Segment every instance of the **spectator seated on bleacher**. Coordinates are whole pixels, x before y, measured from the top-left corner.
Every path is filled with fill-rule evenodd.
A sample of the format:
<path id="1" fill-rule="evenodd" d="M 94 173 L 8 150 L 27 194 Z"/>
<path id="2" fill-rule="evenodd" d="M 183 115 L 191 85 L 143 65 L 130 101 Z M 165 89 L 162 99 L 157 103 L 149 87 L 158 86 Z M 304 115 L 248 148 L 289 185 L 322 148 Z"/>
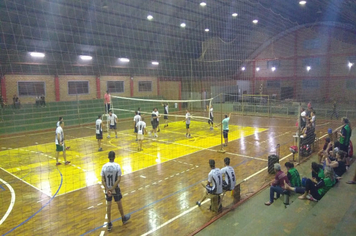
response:
<path id="1" fill-rule="evenodd" d="M 328 153 L 331 151 L 332 151 L 333 145 L 330 139 L 331 138 L 325 138 L 325 142 L 322 149 L 318 152 L 318 159 L 320 164 L 322 162 L 322 158 L 325 152 Z"/>
<path id="2" fill-rule="evenodd" d="M 318 164 L 319 163 L 314 162 L 313 161 L 311 165 L 312 173 L 312 181 L 313 179 L 315 183 L 319 182 L 320 180 L 324 178 L 324 171 L 323 166 Z"/>
<path id="3" fill-rule="evenodd" d="M 317 183 L 313 182 L 313 180 L 309 179 L 306 180 L 306 184 L 305 188 L 303 187 L 292 187 L 285 183 L 285 188 L 290 191 L 293 191 L 297 193 L 300 193 L 305 192 L 299 197 L 298 198 L 302 200 L 307 199 L 308 199 L 312 201 L 317 201 L 321 199 L 326 193 L 336 182 L 336 181 L 333 170 L 329 165 L 327 165 L 324 170 L 324 179 L 322 179 Z"/>
<path id="4" fill-rule="evenodd" d="M 327 159 L 326 161 L 329 161 L 329 165 L 333 168 L 336 175 L 336 177 L 341 177 L 346 171 L 346 164 L 345 162 L 346 152 L 339 150 L 336 154 L 336 159 L 337 160 L 331 161 Z"/>
<path id="5" fill-rule="evenodd" d="M 286 183 L 290 184 L 287 176 L 281 169 L 281 167 L 279 163 L 275 163 L 274 166 L 276 173 L 274 181 L 271 182 L 270 193 L 270 199 L 267 203 L 266 201 L 264 205 L 269 206 L 273 203 L 274 199 L 275 192 L 277 194 L 276 199 L 278 199 L 285 189 L 284 185 Z"/>
<path id="6" fill-rule="evenodd" d="M 36 107 L 39 107 L 41 104 L 41 100 L 40 96 L 36 96 L 36 100 L 35 101 Z"/>
<path id="7" fill-rule="evenodd" d="M 298 170 L 294 167 L 294 164 L 290 162 L 286 162 L 285 165 L 285 166 L 287 169 L 287 176 L 292 187 L 302 187 L 301 180 Z"/>

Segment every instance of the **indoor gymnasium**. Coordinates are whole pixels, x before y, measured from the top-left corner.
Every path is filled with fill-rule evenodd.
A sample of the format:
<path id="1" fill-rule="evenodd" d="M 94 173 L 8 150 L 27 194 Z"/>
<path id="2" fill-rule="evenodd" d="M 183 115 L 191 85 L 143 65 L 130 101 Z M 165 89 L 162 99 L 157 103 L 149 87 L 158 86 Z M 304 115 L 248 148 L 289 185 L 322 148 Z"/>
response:
<path id="1" fill-rule="evenodd" d="M 353 163 L 352 124 L 356 124 L 356 2 L 352 0 L 150 0 L 1 0 L 0 5 L 0 100 L 0 235 L 289 235 L 355 235 L 356 187 L 356 167 Z"/>

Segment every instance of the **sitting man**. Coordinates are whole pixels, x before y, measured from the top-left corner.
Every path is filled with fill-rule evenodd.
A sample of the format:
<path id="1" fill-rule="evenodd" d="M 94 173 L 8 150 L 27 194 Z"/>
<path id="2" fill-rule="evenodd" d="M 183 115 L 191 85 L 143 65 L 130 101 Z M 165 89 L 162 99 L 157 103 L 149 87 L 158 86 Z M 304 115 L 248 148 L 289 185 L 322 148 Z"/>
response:
<path id="1" fill-rule="evenodd" d="M 230 159 L 231 158 L 227 157 L 224 159 L 225 167 L 220 170 L 220 172 L 223 176 L 224 175 L 225 180 L 224 178 L 223 183 L 223 190 L 228 191 L 232 191 L 234 188 L 236 184 L 236 180 L 235 173 L 233 167 L 229 166 L 230 164 Z"/>
<path id="2" fill-rule="evenodd" d="M 209 163 L 211 170 L 209 174 L 208 175 L 208 180 L 207 184 L 202 183 L 202 185 L 206 191 L 204 195 L 201 200 L 196 202 L 196 204 L 200 207 L 202 202 L 208 197 L 209 198 L 211 198 L 215 196 L 215 195 L 219 195 L 221 194 L 223 190 L 222 186 L 222 176 L 219 168 L 215 168 L 215 161 L 211 159 L 210 158 Z"/>
<path id="3" fill-rule="evenodd" d="M 268 206 L 272 204 L 274 200 L 274 194 L 276 191 L 277 195 L 276 198 L 279 198 L 281 193 L 282 194 L 283 194 L 284 188 L 285 183 L 286 183 L 290 184 L 287 175 L 282 171 L 281 170 L 281 166 L 279 163 L 275 163 L 274 166 L 276 173 L 274 181 L 271 182 L 270 193 L 270 200 L 267 202 L 265 202 L 265 205 Z"/>
<path id="4" fill-rule="evenodd" d="M 336 154 L 336 160 L 334 161 L 330 161 L 330 162 L 329 166 L 333 168 L 336 175 L 337 179 L 340 179 L 337 177 L 341 177 L 346 171 L 346 164 L 345 162 L 346 152 L 339 150 Z"/>
<path id="5" fill-rule="evenodd" d="M 287 171 L 287 176 L 289 180 L 292 187 L 302 187 L 301 180 L 299 173 L 296 168 L 295 168 L 293 163 L 289 162 L 286 162 L 285 164 L 285 168 L 286 166 L 288 173 Z"/>

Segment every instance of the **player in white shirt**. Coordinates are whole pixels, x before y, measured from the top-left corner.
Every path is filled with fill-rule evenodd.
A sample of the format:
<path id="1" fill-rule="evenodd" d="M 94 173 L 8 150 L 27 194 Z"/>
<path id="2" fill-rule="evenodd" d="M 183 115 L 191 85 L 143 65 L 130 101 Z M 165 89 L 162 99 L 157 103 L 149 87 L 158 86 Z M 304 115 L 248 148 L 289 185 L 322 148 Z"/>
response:
<path id="1" fill-rule="evenodd" d="M 235 173 L 233 167 L 230 166 L 230 159 L 231 158 L 227 157 L 224 159 L 225 167 L 220 170 L 221 173 L 224 177 L 223 186 L 223 190 L 228 191 L 230 191 L 234 189 L 236 184 L 236 180 Z"/>
<path id="2" fill-rule="evenodd" d="M 209 198 L 213 197 L 215 195 L 220 195 L 223 191 L 223 186 L 222 182 L 223 182 L 222 176 L 219 168 L 215 168 L 215 161 L 211 159 L 210 158 L 209 163 L 211 170 L 209 174 L 208 175 L 208 181 L 206 185 L 203 182 L 202 185 L 204 187 L 205 191 L 203 198 L 199 201 L 196 202 L 196 204 L 200 207 L 202 202 L 208 197 Z M 221 203 L 219 201 L 219 207 Z"/>
<path id="3" fill-rule="evenodd" d="M 102 147 L 101 146 L 101 140 L 103 139 L 102 122 L 102 116 L 100 115 L 98 115 L 98 119 L 96 121 L 96 138 L 98 141 L 98 147 L 99 147 L 98 151 L 103 151 Z"/>
<path id="4" fill-rule="evenodd" d="M 210 126 L 210 130 L 213 130 L 213 126 L 214 122 L 213 123 L 214 118 L 213 113 L 213 107 L 212 104 L 208 110 L 209 110 L 209 118 L 208 123 Z"/>
<path id="5" fill-rule="evenodd" d="M 108 118 L 109 124 L 109 133 L 107 137 L 108 138 L 110 138 L 111 132 L 111 130 L 114 130 L 115 132 L 115 136 L 117 139 L 117 129 L 116 124 L 118 123 L 118 119 L 116 115 L 112 113 L 112 110 L 109 110 L 109 114 Z"/>
<path id="6" fill-rule="evenodd" d="M 63 152 L 63 157 L 66 165 L 70 164 L 70 161 L 67 161 L 66 158 L 66 151 L 64 143 L 64 134 L 63 130 L 64 122 L 60 120 L 59 125 L 56 129 L 55 141 L 56 147 L 56 165 L 61 165 L 61 164 L 58 159 L 59 157 L 59 152 Z"/>
<path id="7" fill-rule="evenodd" d="M 186 135 L 187 139 L 189 136 L 189 138 L 191 137 L 190 130 L 190 124 L 191 116 L 188 110 L 186 110 L 185 120 L 183 122 L 185 121 L 186 125 Z"/>
<path id="8" fill-rule="evenodd" d="M 63 117 L 59 117 L 59 119 L 57 123 L 56 127 L 60 126 L 60 122 L 62 121 L 64 123 Z M 68 146 L 67 145 L 66 150 L 70 149 L 70 146 Z"/>
<path id="9" fill-rule="evenodd" d="M 164 116 L 165 124 L 164 128 L 167 127 L 168 127 L 168 121 L 169 107 L 168 103 L 166 103 L 162 104 L 162 105 L 164 109 Z"/>
<path id="10" fill-rule="evenodd" d="M 158 111 L 157 108 L 154 108 L 151 115 L 152 132 L 154 133 L 154 137 L 158 138 L 157 131 L 157 127 L 159 130 L 159 118 L 160 116 Z"/>
<path id="11" fill-rule="evenodd" d="M 146 132 L 146 123 L 144 121 L 144 117 L 141 117 L 141 119 L 136 125 L 137 133 L 138 143 L 139 141 L 138 146 L 138 151 L 143 151 L 142 146 L 143 141 L 144 137 L 144 135 Z"/>
<path id="12" fill-rule="evenodd" d="M 139 121 L 141 121 L 141 116 L 137 113 L 139 112 L 135 111 L 135 115 L 133 120 L 134 124 L 134 133 L 136 133 L 136 141 L 138 141 L 137 130 L 137 126 L 136 126 Z"/>
<path id="13" fill-rule="evenodd" d="M 303 130 L 306 126 L 306 112 L 304 108 L 301 109 L 302 111 L 300 115 L 301 121 L 301 130 Z"/>
<path id="14" fill-rule="evenodd" d="M 123 224 L 126 224 L 130 218 L 130 215 L 124 215 L 124 212 L 121 200 L 122 196 L 121 191 L 119 187 L 119 182 L 120 184 L 122 174 L 120 165 L 114 162 L 115 158 L 115 151 L 110 151 L 108 155 L 109 162 L 105 164 L 102 168 L 101 174 L 102 180 L 102 184 L 105 189 L 106 198 L 107 202 L 107 209 L 108 227 L 108 231 L 111 231 L 112 227 L 111 216 L 111 209 L 112 197 L 113 197 L 118 206 L 119 211 L 121 215 Z"/>

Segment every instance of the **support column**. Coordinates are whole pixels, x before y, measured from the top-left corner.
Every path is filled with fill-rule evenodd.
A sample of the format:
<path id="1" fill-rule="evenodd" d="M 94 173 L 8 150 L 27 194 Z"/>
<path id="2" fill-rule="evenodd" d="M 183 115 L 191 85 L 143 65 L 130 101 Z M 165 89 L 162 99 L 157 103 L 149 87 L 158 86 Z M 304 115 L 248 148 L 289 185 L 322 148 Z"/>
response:
<path id="1" fill-rule="evenodd" d="M 134 86 L 133 77 L 130 77 L 130 97 L 133 97 L 134 95 Z"/>
<path id="2" fill-rule="evenodd" d="M 54 79 L 55 81 L 55 96 L 56 102 L 59 102 L 60 100 L 60 91 L 59 78 L 57 74 Z"/>
<path id="3" fill-rule="evenodd" d="M 5 77 L 4 75 L 1 79 L 1 94 L 3 98 L 5 103 L 7 103 L 6 87 L 5 78 Z"/>
<path id="4" fill-rule="evenodd" d="M 100 99 L 101 97 L 101 93 L 100 80 L 100 76 L 96 76 L 96 85 L 97 99 Z"/>

